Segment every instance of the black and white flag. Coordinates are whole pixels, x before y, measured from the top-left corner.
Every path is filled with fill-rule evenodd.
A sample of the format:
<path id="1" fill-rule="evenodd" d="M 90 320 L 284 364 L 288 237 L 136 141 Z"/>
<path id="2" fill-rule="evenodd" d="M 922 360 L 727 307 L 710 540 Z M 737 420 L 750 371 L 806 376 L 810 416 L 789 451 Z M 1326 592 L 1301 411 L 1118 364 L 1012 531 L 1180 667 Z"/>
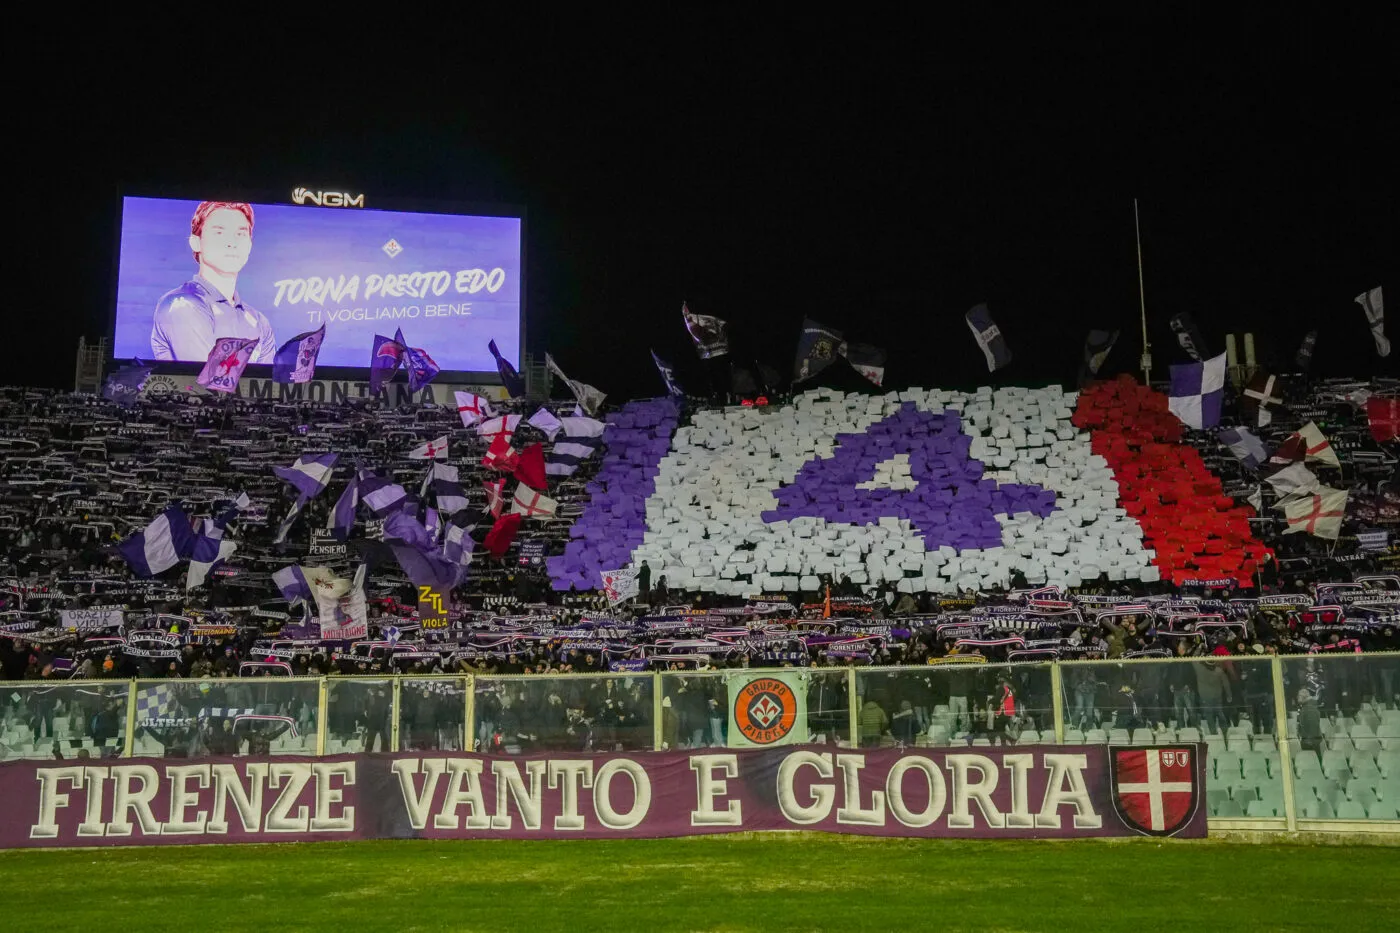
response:
<path id="1" fill-rule="evenodd" d="M 1083 354 L 1083 373 L 1080 381 L 1086 381 L 1091 377 L 1097 376 L 1105 361 L 1119 338 L 1119 331 L 1091 330 L 1086 339 Z"/>
<path id="2" fill-rule="evenodd" d="M 967 323 L 986 358 L 989 371 L 993 372 L 1011 363 L 1012 355 L 1006 342 L 999 329 L 991 317 L 986 304 L 979 304 L 968 311 L 965 317 Z"/>
<path id="3" fill-rule="evenodd" d="M 1172 317 L 1169 322 L 1170 326 L 1182 348 L 1194 361 L 1202 361 L 1206 356 L 1205 344 L 1199 330 L 1189 313 L 1183 312 Z"/>
<path id="4" fill-rule="evenodd" d="M 1295 363 L 1303 373 L 1307 373 L 1310 369 L 1318 334 L 1318 330 L 1312 330 L 1306 334 L 1295 357 Z"/>
<path id="5" fill-rule="evenodd" d="M 1390 344 L 1383 331 L 1384 322 L 1383 313 L 1383 296 L 1381 287 L 1376 287 L 1359 295 L 1354 299 L 1362 308 L 1364 312 L 1376 345 L 1376 353 L 1383 358 L 1388 356 L 1390 351 Z"/>

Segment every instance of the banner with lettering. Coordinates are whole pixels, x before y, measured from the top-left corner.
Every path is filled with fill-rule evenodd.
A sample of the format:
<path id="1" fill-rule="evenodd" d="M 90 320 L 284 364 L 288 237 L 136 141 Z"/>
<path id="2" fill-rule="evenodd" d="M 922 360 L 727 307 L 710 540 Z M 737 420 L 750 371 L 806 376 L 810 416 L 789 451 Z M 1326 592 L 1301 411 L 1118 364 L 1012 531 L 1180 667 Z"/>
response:
<path id="1" fill-rule="evenodd" d="M 69 763 L 19 761 L 0 764 L 0 848 L 301 841 L 398 838 L 595 838 L 664 837 L 760 830 L 810 830 L 878 836 L 1005 837 L 1206 836 L 1204 744 L 1147 747 L 1069 746 L 851 750 L 825 746 L 623 754 L 560 753 L 502 757 L 461 754 L 390 754 L 257 758 L 91 760 Z"/>

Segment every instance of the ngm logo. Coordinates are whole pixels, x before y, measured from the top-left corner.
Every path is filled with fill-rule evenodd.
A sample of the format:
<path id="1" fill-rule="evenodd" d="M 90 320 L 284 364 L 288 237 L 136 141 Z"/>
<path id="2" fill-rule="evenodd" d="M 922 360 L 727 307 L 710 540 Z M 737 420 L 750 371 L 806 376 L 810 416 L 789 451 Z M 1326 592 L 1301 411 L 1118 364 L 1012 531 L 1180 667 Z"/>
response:
<path id="1" fill-rule="evenodd" d="M 339 207 L 364 207 L 364 197 L 363 193 L 355 195 L 332 191 L 312 191 L 302 187 L 293 188 L 292 199 L 297 205 L 311 204 L 316 206 Z"/>

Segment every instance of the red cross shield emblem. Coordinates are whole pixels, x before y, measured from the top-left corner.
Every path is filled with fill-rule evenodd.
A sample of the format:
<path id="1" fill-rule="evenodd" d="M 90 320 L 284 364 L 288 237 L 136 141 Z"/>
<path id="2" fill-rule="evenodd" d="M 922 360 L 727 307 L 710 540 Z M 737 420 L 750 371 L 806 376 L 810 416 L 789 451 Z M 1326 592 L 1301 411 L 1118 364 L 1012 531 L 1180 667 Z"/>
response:
<path id="1" fill-rule="evenodd" d="M 1116 747 L 1110 749 L 1110 778 L 1115 809 L 1126 826 L 1143 835 L 1168 836 L 1176 834 L 1190 823 L 1200 804 L 1201 792 L 1193 749 L 1189 747 Z"/>

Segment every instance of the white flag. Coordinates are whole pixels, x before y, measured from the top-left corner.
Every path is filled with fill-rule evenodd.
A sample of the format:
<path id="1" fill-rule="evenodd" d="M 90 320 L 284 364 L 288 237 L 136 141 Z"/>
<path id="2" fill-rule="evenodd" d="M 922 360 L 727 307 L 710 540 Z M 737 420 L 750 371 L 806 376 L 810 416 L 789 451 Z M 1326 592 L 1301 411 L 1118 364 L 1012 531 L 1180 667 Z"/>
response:
<path id="1" fill-rule="evenodd" d="M 449 449 L 448 436 L 444 435 L 416 448 L 407 455 L 409 459 L 432 460 L 446 460 L 449 456 Z"/>
<path id="2" fill-rule="evenodd" d="M 557 501 L 546 496 L 521 483 L 516 487 L 513 499 L 512 513 L 518 513 L 523 515 L 527 518 L 549 518 L 555 514 L 557 507 Z"/>
<path id="3" fill-rule="evenodd" d="M 563 372 L 548 353 L 546 353 L 546 366 L 567 385 L 575 396 L 579 404 L 590 417 L 596 412 L 607 395 L 596 388 L 569 378 Z"/>
<path id="4" fill-rule="evenodd" d="M 1310 421 L 1297 432 L 1304 442 L 1305 460 L 1310 461 L 1319 461 L 1331 466 L 1340 467 L 1340 462 L 1328 440 L 1322 433 L 1315 423 Z"/>
<path id="5" fill-rule="evenodd" d="M 1309 494 L 1321 488 L 1319 481 L 1313 473 L 1302 463 L 1295 463 L 1266 477 L 1266 481 L 1273 487 L 1278 495 L 1285 496 L 1296 494 Z"/>
<path id="6" fill-rule="evenodd" d="M 546 434 L 550 441 L 553 441 L 563 426 L 562 422 L 552 413 L 547 409 L 542 407 L 529 418 L 527 423 L 539 429 Z"/>
<path id="7" fill-rule="evenodd" d="M 1383 313 L 1383 299 L 1382 288 L 1378 286 L 1357 296 L 1354 300 L 1361 305 L 1375 341 L 1377 354 L 1382 357 L 1387 357 L 1390 351 L 1390 344 L 1383 331 L 1384 322 Z"/>
<path id="8" fill-rule="evenodd" d="M 610 605 L 615 605 L 627 599 L 637 597 L 640 591 L 636 570 L 627 568 L 602 572 L 601 576 L 604 593 Z"/>
<path id="9" fill-rule="evenodd" d="M 469 427 L 482 419 L 491 417 L 493 413 L 488 399 L 470 392 L 456 391 L 454 395 L 458 411 L 464 427 Z"/>
<path id="10" fill-rule="evenodd" d="M 1339 537 L 1348 497 L 1348 491 L 1322 487 L 1317 492 L 1308 496 L 1299 496 L 1284 504 L 1288 527 L 1285 533 L 1296 533 L 1301 532 L 1334 541 Z"/>

